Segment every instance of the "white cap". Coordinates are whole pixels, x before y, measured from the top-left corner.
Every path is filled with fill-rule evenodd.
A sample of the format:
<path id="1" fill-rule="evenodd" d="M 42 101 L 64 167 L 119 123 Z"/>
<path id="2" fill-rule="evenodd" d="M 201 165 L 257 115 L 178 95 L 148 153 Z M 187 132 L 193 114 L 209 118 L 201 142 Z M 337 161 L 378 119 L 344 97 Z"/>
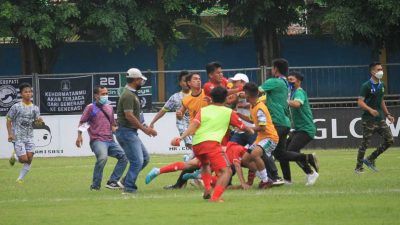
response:
<path id="1" fill-rule="evenodd" d="M 127 72 L 127 74 L 126 78 L 141 78 L 146 81 L 147 79 L 141 72 L 139 69 L 135 68 L 130 68 Z"/>
<path id="2" fill-rule="evenodd" d="M 229 78 L 229 81 L 240 81 L 240 80 L 245 82 L 248 83 L 249 81 L 248 76 L 242 73 L 238 73 L 233 76 L 235 77 Z"/>

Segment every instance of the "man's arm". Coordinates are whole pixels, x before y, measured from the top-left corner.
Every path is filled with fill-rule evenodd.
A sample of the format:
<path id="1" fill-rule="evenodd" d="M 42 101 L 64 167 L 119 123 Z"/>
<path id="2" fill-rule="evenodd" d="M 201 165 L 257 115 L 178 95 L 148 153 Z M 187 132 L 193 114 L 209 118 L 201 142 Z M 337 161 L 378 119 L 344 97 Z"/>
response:
<path id="1" fill-rule="evenodd" d="M 176 116 L 179 120 L 183 119 L 183 116 L 186 112 L 187 108 L 182 104 L 182 105 L 180 109 L 176 111 Z"/>
<path id="2" fill-rule="evenodd" d="M 300 108 L 302 104 L 301 105 L 300 101 L 296 100 L 289 100 L 288 103 L 290 107 L 296 108 Z"/>
<path id="3" fill-rule="evenodd" d="M 364 97 L 359 97 L 357 102 L 359 106 L 359 107 L 368 112 L 373 116 L 375 117 L 379 115 L 379 112 L 377 110 L 373 109 L 366 104 L 364 100 Z"/>
<path id="4" fill-rule="evenodd" d="M 124 113 L 125 117 L 128 121 L 130 123 L 136 128 L 141 130 L 146 134 L 150 136 L 156 136 L 157 134 L 157 132 L 151 128 L 149 127 L 147 127 L 140 123 L 140 122 L 134 115 L 132 111 L 125 111 Z"/>
<path id="5" fill-rule="evenodd" d="M 244 178 L 244 177 L 240 161 L 238 160 L 234 160 L 233 163 L 235 167 L 235 169 L 237 173 L 237 175 L 240 181 L 242 188 L 245 190 L 249 189 L 250 187 L 246 182 Z"/>
<path id="6" fill-rule="evenodd" d="M 154 124 L 167 113 L 166 112 L 164 109 L 161 109 L 156 115 L 151 122 L 149 126 L 152 128 L 154 128 Z"/>
<path id="7" fill-rule="evenodd" d="M 6 125 L 8 134 L 8 141 L 11 142 L 16 139 L 15 138 L 15 137 L 12 131 L 12 123 L 11 119 L 7 117 Z"/>
<path id="8" fill-rule="evenodd" d="M 388 110 L 386 105 L 384 99 L 382 99 L 381 106 L 382 109 L 384 113 L 386 118 L 391 122 L 389 123 L 394 123 L 394 118 L 390 113 Z"/>

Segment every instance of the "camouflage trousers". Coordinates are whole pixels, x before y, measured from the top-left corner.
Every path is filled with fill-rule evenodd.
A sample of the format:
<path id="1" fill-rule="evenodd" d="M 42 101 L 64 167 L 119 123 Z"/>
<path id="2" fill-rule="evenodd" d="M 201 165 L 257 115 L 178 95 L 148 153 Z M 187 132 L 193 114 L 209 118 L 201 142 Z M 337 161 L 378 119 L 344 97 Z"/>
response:
<path id="1" fill-rule="evenodd" d="M 367 158 L 372 162 L 374 162 L 376 158 L 386 150 L 393 144 L 394 140 L 391 132 L 390 129 L 384 120 L 380 120 L 382 121 L 363 121 L 362 123 L 363 135 L 363 139 L 358 151 L 356 168 L 358 168 L 362 167 L 362 161 L 364 158 L 365 153 L 370 143 L 372 137 L 374 133 L 378 133 L 384 140 L 382 144 L 373 152 Z"/>

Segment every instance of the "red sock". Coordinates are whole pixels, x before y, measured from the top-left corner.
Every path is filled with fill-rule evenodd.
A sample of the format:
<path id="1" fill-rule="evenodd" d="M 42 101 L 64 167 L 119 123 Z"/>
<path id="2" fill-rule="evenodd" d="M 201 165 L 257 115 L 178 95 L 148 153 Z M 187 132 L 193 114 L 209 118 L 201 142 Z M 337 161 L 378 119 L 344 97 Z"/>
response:
<path id="1" fill-rule="evenodd" d="M 170 164 L 166 166 L 160 168 L 160 174 L 172 172 L 174 172 L 178 170 L 183 170 L 185 167 L 185 163 L 183 162 L 177 162 Z"/>
<path id="2" fill-rule="evenodd" d="M 214 190 L 211 200 L 216 200 L 220 198 L 223 193 L 225 189 L 226 188 L 220 185 L 217 185 L 214 189 Z"/>
<path id="3" fill-rule="evenodd" d="M 217 182 L 218 177 L 216 176 L 212 176 L 211 179 L 211 184 L 214 188 Z"/>
<path id="4" fill-rule="evenodd" d="M 212 178 L 211 174 L 206 172 L 207 173 L 202 173 L 201 176 L 202 174 L 202 178 L 204 185 L 205 190 L 211 190 L 211 182 Z"/>

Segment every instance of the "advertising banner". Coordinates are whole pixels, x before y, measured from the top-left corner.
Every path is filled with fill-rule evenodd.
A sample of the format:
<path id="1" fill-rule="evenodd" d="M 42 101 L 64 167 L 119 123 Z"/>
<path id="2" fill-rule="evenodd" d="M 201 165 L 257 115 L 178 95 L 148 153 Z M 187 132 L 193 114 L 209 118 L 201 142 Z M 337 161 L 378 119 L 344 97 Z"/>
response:
<path id="1" fill-rule="evenodd" d="M 32 85 L 33 81 L 33 77 L 22 77 L 24 76 L 16 78 L 17 77 L 1 77 L 0 80 L 0 116 L 5 116 L 9 110 L 11 106 L 18 102 L 20 99 L 20 95 L 18 86 L 22 83 L 28 83 Z"/>

